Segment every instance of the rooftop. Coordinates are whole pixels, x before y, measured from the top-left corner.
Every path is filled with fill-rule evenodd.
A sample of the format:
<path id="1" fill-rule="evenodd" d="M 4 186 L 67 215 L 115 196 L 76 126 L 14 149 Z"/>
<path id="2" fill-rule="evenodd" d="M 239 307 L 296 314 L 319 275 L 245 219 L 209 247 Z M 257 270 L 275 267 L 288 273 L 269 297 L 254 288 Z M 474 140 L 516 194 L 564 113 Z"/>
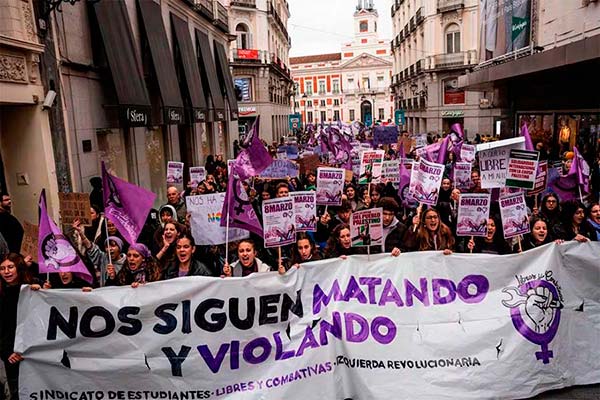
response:
<path id="1" fill-rule="evenodd" d="M 291 65 L 298 64 L 304 64 L 320 62 L 333 61 L 341 61 L 341 53 L 329 53 L 327 54 L 311 55 L 295 57 L 289 57 L 289 61 Z"/>

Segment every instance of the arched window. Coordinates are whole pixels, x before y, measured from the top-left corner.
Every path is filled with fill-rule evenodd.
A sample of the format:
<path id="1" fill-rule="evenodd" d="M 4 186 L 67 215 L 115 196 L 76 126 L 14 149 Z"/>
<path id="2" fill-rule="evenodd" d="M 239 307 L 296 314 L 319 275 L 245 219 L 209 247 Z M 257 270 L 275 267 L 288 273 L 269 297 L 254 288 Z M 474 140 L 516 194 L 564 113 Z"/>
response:
<path id="1" fill-rule="evenodd" d="M 446 53 L 457 53 L 461 51 L 461 47 L 460 42 L 461 42 L 460 33 L 460 27 L 456 24 L 450 24 L 446 29 L 445 33 L 446 39 Z"/>
<path id="2" fill-rule="evenodd" d="M 239 23 L 236 27 L 237 45 L 238 49 L 249 49 L 252 47 L 251 34 L 247 26 L 243 23 Z"/>

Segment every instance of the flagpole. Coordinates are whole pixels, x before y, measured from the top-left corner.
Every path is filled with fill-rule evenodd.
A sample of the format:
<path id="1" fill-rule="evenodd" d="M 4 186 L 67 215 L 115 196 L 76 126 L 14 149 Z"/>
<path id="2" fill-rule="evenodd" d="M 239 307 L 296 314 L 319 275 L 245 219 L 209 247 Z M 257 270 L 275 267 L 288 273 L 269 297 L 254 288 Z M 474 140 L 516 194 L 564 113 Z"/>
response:
<path id="1" fill-rule="evenodd" d="M 580 200 L 580 201 L 583 205 L 583 198 L 581 189 L 581 185 L 578 184 L 578 188 Z"/>
<path id="2" fill-rule="evenodd" d="M 106 244 L 108 244 L 107 254 L 108 256 L 109 261 L 109 265 L 113 264 L 112 263 L 112 259 L 110 251 L 110 241 L 108 240 L 109 236 L 107 220 L 106 216 L 105 215 L 104 221 L 106 232 Z M 100 285 L 102 288 L 105 284 L 105 279 L 106 267 L 105 265 L 101 265 L 101 270 Z"/>
<path id="3" fill-rule="evenodd" d="M 228 209 L 227 217 L 226 222 L 226 241 L 225 246 L 226 244 L 225 251 L 225 263 L 228 264 L 228 256 L 229 232 L 230 219 L 229 210 L 229 205 L 227 205 Z"/>

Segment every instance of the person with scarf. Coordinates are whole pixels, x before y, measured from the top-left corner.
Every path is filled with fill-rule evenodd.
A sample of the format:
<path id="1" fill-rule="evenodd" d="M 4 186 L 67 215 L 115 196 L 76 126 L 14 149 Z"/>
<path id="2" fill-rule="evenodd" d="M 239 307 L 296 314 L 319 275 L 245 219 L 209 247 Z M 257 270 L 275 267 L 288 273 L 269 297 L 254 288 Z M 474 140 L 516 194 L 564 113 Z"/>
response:
<path id="1" fill-rule="evenodd" d="M 268 272 L 272 270 L 270 266 L 260 260 L 257 256 L 257 252 L 254 241 L 250 239 L 245 239 L 239 242 L 237 251 L 239 260 L 231 264 L 226 263 L 223 268 L 223 274 L 227 277 L 243 277 L 248 276 L 254 273 L 259 273 Z"/>
<path id="2" fill-rule="evenodd" d="M 159 268 L 148 248 L 144 244 L 138 243 L 130 245 L 127 255 L 127 259 L 120 271 L 117 273 L 115 267 L 110 264 L 107 268 L 108 279 L 105 286 L 120 286 L 131 285 L 132 288 L 137 288 L 139 285 L 160 280 L 161 276 Z"/>
<path id="3" fill-rule="evenodd" d="M 596 202 L 592 203 L 588 210 L 588 217 L 587 221 L 592 229 L 592 237 L 595 232 L 595 240 L 600 242 L 600 203 Z"/>

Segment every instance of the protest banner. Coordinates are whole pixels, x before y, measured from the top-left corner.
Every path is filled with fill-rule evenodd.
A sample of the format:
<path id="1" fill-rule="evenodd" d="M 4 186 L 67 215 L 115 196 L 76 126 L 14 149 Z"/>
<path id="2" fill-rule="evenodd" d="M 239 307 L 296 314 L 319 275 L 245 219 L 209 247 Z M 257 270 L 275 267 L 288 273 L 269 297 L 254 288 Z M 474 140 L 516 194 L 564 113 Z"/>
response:
<path id="1" fill-rule="evenodd" d="M 183 184 L 183 173 L 184 163 L 180 162 L 172 161 L 167 162 L 167 184 Z"/>
<path id="2" fill-rule="evenodd" d="M 71 225 L 75 220 L 79 219 L 79 220 L 83 226 L 92 226 L 91 211 L 90 198 L 88 193 L 66 193 L 58 192 L 59 200 L 59 204 L 61 220 L 61 223 L 65 225 Z"/>
<path id="3" fill-rule="evenodd" d="M 545 191 L 547 186 L 548 178 L 548 162 L 544 160 L 539 162 L 537 168 L 535 184 L 533 190 L 528 191 L 528 196 L 536 195 L 541 193 Z"/>
<path id="4" fill-rule="evenodd" d="M 351 245 L 354 247 L 362 247 L 383 244 L 383 221 L 382 208 L 371 209 L 353 212 L 351 215 L 350 223 Z"/>
<path id="5" fill-rule="evenodd" d="M 393 125 L 386 126 L 380 125 L 374 128 L 373 133 L 373 144 L 376 146 L 382 144 L 388 144 L 397 143 L 399 134 L 397 126 Z"/>
<path id="6" fill-rule="evenodd" d="M 510 150 L 515 149 L 524 149 L 524 138 L 520 137 L 517 138 L 502 140 L 491 143 L 481 144 L 477 146 L 477 150 L 479 157 L 479 166 L 481 181 L 481 186 L 483 189 L 498 188 L 504 187 L 506 182 L 506 176 L 508 168 L 508 161 L 510 154 Z"/>
<path id="7" fill-rule="evenodd" d="M 338 399 L 503 399 L 528 398 L 551 389 L 600 383 L 599 308 L 592 305 L 598 294 L 600 242 L 552 244 L 510 256 L 453 253 L 450 257 L 434 251 L 370 256 L 352 256 L 307 263 L 281 277 L 276 272 L 252 274 L 248 277 L 225 279 L 193 276 L 131 287 L 108 287 L 84 293 L 79 290 L 33 290 L 26 286 L 21 289 L 14 351 L 26 355 L 20 366 L 20 396 L 24 399 L 190 399 L 211 398 L 275 400 Z"/>
<path id="8" fill-rule="evenodd" d="M 20 254 L 24 256 L 30 255 L 34 262 L 38 263 L 38 243 L 39 229 L 37 225 L 32 224 L 27 221 L 23 221 L 23 230 L 24 230 L 22 242 L 21 243 Z"/>
<path id="9" fill-rule="evenodd" d="M 319 156 L 315 154 L 311 154 L 309 155 L 305 155 L 298 159 L 299 169 L 300 174 L 306 175 L 309 171 L 315 173 L 320 164 Z"/>
<path id="10" fill-rule="evenodd" d="M 382 175 L 382 183 L 386 183 L 391 182 L 394 187 L 398 188 L 400 180 L 400 160 L 387 160 L 383 162 Z"/>
<path id="11" fill-rule="evenodd" d="M 524 193 L 521 192 L 505 196 L 499 199 L 502 223 L 504 232 L 504 238 L 507 239 L 530 232 L 527 208 L 525 201 Z"/>
<path id="12" fill-rule="evenodd" d="M 344 186 L 345 170 L 341 168 L 329 168 L 321 167 L 317 169 L 317 177 L 316 200 L 318 205 L 333 206 L 340 206 L 342 202 L 342 195 Z"/>
<path id="13" fill-rule="evenodd" d="M 316 231 L 317 226 L 316 191 L 300 191 L 298 192 L 291 192 L 290 195 L 294 201 L 295 224 L 297 232 L 301 232 Z"/>
<path id="14" fill-rule="evenodd" d="M 539 151 L 532 151 L 512 149 L 509 154 L 508 169 L 506 177 L 506 186 L 510 187 L 528 189 L 533 189 L 535 185 L 537 168 L 539 157 Z"/>
<path id="15" fill-rule="evenodd" d="M 200 183 L 206 179 L 206 169 L 203 167 L 190 167 L 189 170 L 190 179 L 192 187 L 196 188 Z"/>
<path id="16" fill-rule="evenodd" d="M 196 244 L 200 246 L 214 245 L 218 245 L 226 243 L 226 227 L 220 226 L 222 216 L 222 212 L 225 196 L 225 192 L 194 196 L 186 196 L 186 202 L 187 212 L 191 214 L 190 224 L 191 228 L 191 232 Z M 247 238 L 249 237 L 249 232 L 245 230 L 229 227 L 229 241 L 231 242 Z"/>
<path id="17" fill-rule="evenodd" d="M 262 179 L 284 179 L 290 177 L 299 177 L 299 165 L 292 161 L 279 159 L 275 159 L 269 166 L 260 173 L 259 177 Z"/>
<path id="18" fill-rule="evenodd" d="M 425 134 L 421 134 L 416 136 L 415 137 L 415 148 L 418 149 L 427 146 L 427 135 Z"/>
<path id="19" fill-rule="evenodd" d="M 490 210 L 490 203 L 491 195 L 484 193 L 462 193 L 460 196 L 457 219 L 457 227 L 456 232 L 457 236 L 474 236 L 485 237 L 487 234 L 487 226 Z"/>
<path id="20" fill-rule="evenodd" d="M 416 163 L 411 171 L 411 179 L 409 191 L 413 198 L 419 202 L 433 206 L 436 205 L 439 197 L 439 192 L 444 171 L 444 165 L 430 162 L 422 158 L 418 163 Z"/>
<path id="21" fill-rule="evenodd" d="M 361 152 L 360 157 L 361 161 L 360 166 L 358 183 L 361 185 L 371 183 L 378 183 L 381 178 L 382 169 L 384 154 L 384 150 L 366 150 Z"/>
<path id="22" fill-rule="evenodd" d="M 475 161 L 476 147 L 476 146 L 463 143 L 461 146 L 460 153 L 460 161 L 467 163 L 472 163 Z"/>
<path id="23" fill-rule="evenodd" d="M 472 164 L 468 162 L 458 162 L 454 164 L 453 172 L 454 186 L 462 191 L 470 189 L 472 184 L 471 178 Z"/>
<path id="24" fill-rule="evenodd" d="M 264 201 L 262 206 L 263 218 L 264 242 L 264 247 L 279 247 L 294 243 L 296 235 L 294 209 L 294 201 L 292 197 L 286 197 L 284 198 L 277 198 Z"/>

